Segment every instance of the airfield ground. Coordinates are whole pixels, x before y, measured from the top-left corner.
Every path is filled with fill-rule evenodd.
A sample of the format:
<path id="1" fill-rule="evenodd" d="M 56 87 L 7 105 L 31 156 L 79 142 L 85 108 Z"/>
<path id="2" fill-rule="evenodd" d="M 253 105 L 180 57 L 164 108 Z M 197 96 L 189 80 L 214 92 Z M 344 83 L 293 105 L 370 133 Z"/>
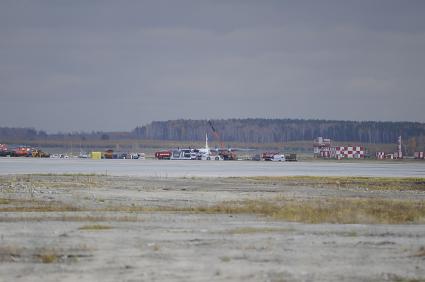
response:
<path id="1" fill-rule="evenodd" d="M 73 174 L 52 175 L 41 174 L 37 175 L 0 175 L 0 281 L 269 281 L 425 281 L 425 178 L 302 177 L 232 177 L 228 178 L 182 177 L 132 177 Z"/>

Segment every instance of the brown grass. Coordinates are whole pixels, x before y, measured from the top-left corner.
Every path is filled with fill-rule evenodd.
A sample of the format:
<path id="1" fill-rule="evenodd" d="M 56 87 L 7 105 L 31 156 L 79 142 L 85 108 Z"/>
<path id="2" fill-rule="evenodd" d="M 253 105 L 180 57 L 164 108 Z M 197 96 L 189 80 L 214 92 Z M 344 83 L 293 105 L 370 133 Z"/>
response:
<path id="1" fill-rule="evenodd" d="M 34 199 L 30 200 L 18 199 L 8 199 L 4 206 L 0 206 L 0 212 L 58 212 L 75 211 L 79 211 L 80 208 L 65 204 L 60 202 L 50 201 L 42 201 Z"/>
<path id="2" fill-rule="evenodd" d="M 294 229 L 286 228 L 280 228 L 262 227 L 264 228 L 256 227 L 239 227 L 241 228 L 232 229 L 225 232 L 233 235 L 246 234 L 265 233 L 275 233 L 275 232 L 279 233 L 286 232 L 290 232 L 294 231 Z"/>
<path id="3" fill-rule="evenodd" d="M 1 199 L 0 197 L 0 204 L 7 205 L 5 204 L 10 204 L 10 200 L 8 199 Z"/>
<path id="4" fill-rule="evenodd" d="M 394 276 L 391 280 L 395 282 L 425 282 L 425 279 L 421 278 L 417 279 L 413 278 L 407 278 L 396 276 Z"/>
<path id="5" fill-rule="evenodd" d="M 22 256 L 22 248 L 18 247 L 14 245 L 0 245 L 0 262 L 5 262 L 14 261 L 18 259 Z"/>
<path id="6" fill-rule="evenodd" d="M 95 231 L 102 230 L 107 230 L 112 229 L 112 227 L 107 225 L 96 224 L 93 224 L 89 225 L 85 225 L 79 228 L 79 230 L 91 230 Z"/>
<path id="7" fill-rule="evenodd" d="M 231 260 L 232 259 L 228 256 L 223 256 L 219 258 L 221 259 L 220 260 L 223 262 L 230 262 Z"/>
<path id="8" fill-rule="evenodd" d="M 100 187 L 108 183 L 105 176 L 101 174 L 85 174 L 81 173 L 69 174 L 68 173 L 62 174 L 51 174 L 32 174 L 24 175 L 4 176 L 0 176 L 0 184 L 3 188 L 7 190 L 12 191 L 17 188 L 49 189 L 64 188 L 93 188 Z"/>
<path id="9" fill-rule="evenodd" d="M 37 256 L 41 261 L 43 263 L 53 263 L 58 261 L 60 257 L 61 256 L 57 253 L 51 250 L 47 250 L 43 251 L 39 254 Z"/>
<path id="10" fill-rule="evenodd" d="M 14 245 L 0 245 L 0 262 L 38 262 L 47 263 L 70 262 L 75 262 L 79 258 L 89 257 L 91 256 L 88 252 L 94 250 L 84 245 L 81 245 L 67 249 L 55 248 L 51 247 L 31 248 L 27 248 Z"/>
<path id="11" fill-rule="evenodd" d="M 414 256 L 419 257 L 425 257 L 425 248 L 423 245 L 414 255 Z"/>
<path id="12" fill-rule="evenodd" d="M 65 203 L 39 200 L 35 198 L 29 200 L 23 199 L 0 199 L 0 212 L 72 212 L 76 211 L 121 212 L 180 212 L 203 213 L 250 214 L 269 217 L 280 220 L 311 223 L 386 223 L 391 224 L 414 223 L 425 223 L 425 201 L 380 199 L 374 198 L 358 198 L 346 199 L 332 198 L 322 199 L 292 200 L 278 197 L 267 200 L 266 199 L 224 202 L 208 206 L 142 206 L 116 205 L 97 207 L 87 207 L 75 206 Z M 388 189 L 425 191 L 425 178 L 380 178 L 358 177 L 304 177 L 266 177 L 230 178 L 232 183 L 236 180 L 265 184 L 273 184 L 278 183 L 282 185 L 318 187 L 389 190 Z M 19 180 L 9 177 L 10 182 L 17 181 L 45 181 L 47 186 L 50 180 L 59 183 L 63 177 L 70 179 L 70 183 L 79 182 L 80 178 L 86 179 L 93 176 L 64 176 L 57 178 L 53 176 L 33 177 L 23 176 Z M 72 221 L 97 221 L 95 217 L 91 218 L 83 215 L 80 219 L 78 216 L 61 219 Z M 133 218 L 122 218 L 122 220 L 138 220 Z M 61 220 L 60 217 L 55 217 L 51 220 Z M 98 221 L 108 221 L 107 218 Z M 39 218 L 31 217 L 35 220 Z M 0 221 L 9 219 L 0 219 Z"/>
<path id="13" fill-rule="evenodd" d="M 330 188 L 366 188 L 372 190 L 416 190 L 425 191 L 425 178 L 415 178 L 369 177 L 328 177 L 306 176 L 286 176 L 282 177 L 251 177 L 241 178 L 244 179 L 265 184 L 279 183 L 291 186 L 325 187 Z"/>
<path id="14" fill-rule="evenodd" d="M 8 216 L 4 217 L 0 216 L 0 222 L 18 222 L 22 221 L 26 222 L 35 221 L 43 222 L 50 221 L 73 222 L 136 222 L 144 220 L 136 215 L 127 216 L 127 215 L 122 216 L 102 215 L 97 216 L 89 215 L 49 215 L 45 216 Z"/>
<path id="15" fill-rule="evenodd" d="M 240 202 L 226 202 L 207 208 L 195 208 L 194 211 L 228 213 L 239 213 L 256 214 L 269 217 L 276 219 L 289 221 L 311 223 L 325 223 L 323 222 L 344 224 L 365 223 L 398 224 L 405 223 L 420 223 L 425 222 L 425 202 L 370 199 L 337 199 L 298 201 L 292 201 L 281 199 L 276 201 L 271 200 L 251 200 Z"/>
<path id="16" fill-rule="evenodd" d="M 18 200 L 10 200 L 13 206 L 0 207 L 0 212 L 58 212 L 81 211 L 114 212 L 179 212 L 202 213 L 245 214 L 252 214 L 269 217 L 280 220 L 310 223 L 369 223 L 395 224 L 414 223 L 425 223 L 425 201 L 377 199 L 373 198 L 360 198 L 342 199 L 336 198 L 300 200 L 291 200 L 280 196 L 270 199 L 247 200 L 241 201 L 228 201 L 209 206 L 189 206 L 185 207 L 165 206 L 114 206 L 98 208 L 82 208 L 70 206 L 59 202 L 47 202 L 31 200 L 26 201 Z M 107 221 L 114 218 L 104 217 L 77 216 L 73 215 L 68 218 L 63 216 L 48 217 L 44 220 L 83 221 Z M 138 218 L 125 216 L 115 218 L 116 221 L 134 221 Z M 43 220 L 36 217 L 29 217 L 35 220 Z M 0 217 L 0 221 L 7 220 Z"/>
<path id="17" fill-rule="evenodd" d="M 425 222 L 425 202 L 421 201 L 377 199 L 373 198 L 365 199 L 358 198 L 352 199 L 341 199 L 335 198 L 327 199 L 297 200 L 292 200 L 281 197 L 277 197 L 269 200 L 264 199 L 256 200 L 234 201 L 228 201 L 209 206 L 177 207 L 164 206 L 152 207 L 135 206 L 113 207 L 108 208 L 108 211 L 147 212 L 179 212 L 202 213 L 245 214 L 253 214 L 261 216 L 270 217 L 274 219 L 297 222 L 312 223 L 366 224 L 394 224 L 421 223 Z"/>

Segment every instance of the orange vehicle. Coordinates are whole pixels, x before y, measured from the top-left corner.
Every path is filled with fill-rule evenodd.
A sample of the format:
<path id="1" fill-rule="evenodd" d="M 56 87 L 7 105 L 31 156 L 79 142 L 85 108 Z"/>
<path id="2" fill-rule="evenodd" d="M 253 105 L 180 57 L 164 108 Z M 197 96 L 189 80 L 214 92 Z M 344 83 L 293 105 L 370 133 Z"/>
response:
<path id="1" fill-rule="evenodd" d="M 32 157 L 37 158 L 46 158 L 50 157 L 50 154 L 46 153 L 43 151 L 39 149 L 33 149 L 31 153 Z"/>
<path id="2" fill-rule="evenodd" d="M 113 151 L 114 150 L 110 149 L 106 151 L 105 150 L 104 157 L 106 159 L 113 159 L 114 157 Z"/>
<path id="3" fill-rule="evenodd" d="M 219 154 L 223 159 L 224 160 L 237 160 L 237 158 L 236 154 L 226 149 L 221 149 L 219 150 Z"/>

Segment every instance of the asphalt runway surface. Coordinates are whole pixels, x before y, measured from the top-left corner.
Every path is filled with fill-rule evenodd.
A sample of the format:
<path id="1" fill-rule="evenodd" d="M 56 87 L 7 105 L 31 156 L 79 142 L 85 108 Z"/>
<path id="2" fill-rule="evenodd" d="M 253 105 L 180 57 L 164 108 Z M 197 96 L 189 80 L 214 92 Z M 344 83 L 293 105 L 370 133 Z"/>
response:
<path id="1" fill-rule="evenodd" d="M 64 174 L 68 173 L 75 174 L 104 174 L 118 176 L 163 177 L 226 177 L 273 176 L 358 176 L 381 177 L 425 177 L 425 161 L 367 161 L 363 160 L 355 161 L 307 161 L 289 162 L 223 161 L 187 161 L 179 160 L 175 161 L 165 160 L 118 160 L 64 159 L 6 158 L 0 158 L 0 175 L 17 174 Z"/>

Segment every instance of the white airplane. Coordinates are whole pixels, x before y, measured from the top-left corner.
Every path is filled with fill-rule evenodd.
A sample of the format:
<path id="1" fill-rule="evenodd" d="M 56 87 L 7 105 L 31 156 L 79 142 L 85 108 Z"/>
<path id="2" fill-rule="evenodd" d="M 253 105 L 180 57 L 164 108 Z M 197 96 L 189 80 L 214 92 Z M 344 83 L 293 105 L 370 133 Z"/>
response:
<path id="1" fill-rule="evenodd" d="M 208 141 L 208 136 L 206 132 L 206 137 L 205 148 L 202 148 L 198 149 L 198 156 L 199 156 L 201 160 L 223 160 L 222 156 L 221 156 L 218 154 L 211 154 L 211 149 L 209 148 Z"/>

